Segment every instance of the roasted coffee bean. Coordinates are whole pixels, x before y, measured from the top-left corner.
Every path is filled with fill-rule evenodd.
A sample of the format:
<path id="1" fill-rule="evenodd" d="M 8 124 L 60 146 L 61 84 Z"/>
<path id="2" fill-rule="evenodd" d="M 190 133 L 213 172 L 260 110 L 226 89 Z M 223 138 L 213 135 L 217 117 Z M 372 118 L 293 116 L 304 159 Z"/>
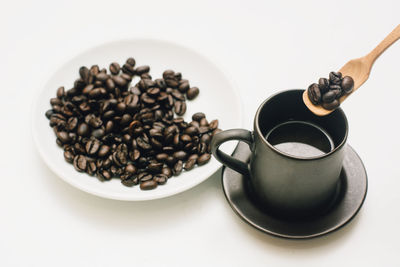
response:
<path id="1" fill-rule="evenodd" d="M 112 174 L 107 170 L 103 169 L 97 172 L 97 177 L 98 177 L 100 181 L 110 180 L 112 178 Z"/>
<path id="2" fill-rule="evenodd" d="M 126 179 L 121 181 L 122 184 L 129 187 L 139 184 L 139 181 L 137 177 L 132 177 L 128 179 Z"/>
<path id="3" fill-rule="evenodd" d="M 322 105 L 325 109 L 330 110 L 337 109 L 335 108 L 339 107 L 340 103 L 338 99 L 333 100 L 332 102 L 328 103 L 323 103 Z"/>
<path id="4" fill-rule="evenodd" d="M 199 157 L 197 160 L 197 164 L 200 166 L 206 164 L 211 158 L 211 154 L 210 154 L 207 153 L 203 154 L 200 156 Z"/>
<path id="5" fill-rule="evenodd" d="M 176 101 L 174 105 L 174 111 L 177 115 L 181 116 L 185 114 L 186 110 L 186 103 L 182 101 Z"/>
<path id="6" fill-rule="evenodd" d="M 167 78 L 169 79 L 165 79 L 165 81 L 167 85 L 168 86 L 172 88 L 177 88 L 179 84 L 179 81 L 174 78 Z"/>
<path id="7" fill-rule="evenodd" d="M 200 122 L 201 119 L 205 118 L 205 114 L 201 112 L 198 112 L 192 115 L 192 120 L 195 121 Z"/>
<path id="8" fill-rule="evenodd" d="M 87 67 L 83 66 L 79 68 L 79 72 L 80 76 L 82 79 L 82 80 L 87 81 L 90 73 L 89 74 L 89 69 Z"/>
<path id="9" fill-rule="evenodd" d="M 211 136 L 213 136 L 218 133 L 222 132 L 222 130 L 218 128 L 219 129 L 214 129 L 216 130 L 212 131 Z"/>
<path id="10" fill-rule="evenodd" d="M 128 81 L 120 76 L 113 76 L 112 78 L 115 84 L 120 87 L 122 88 L 126 86 L 128 83 Z"/>
<path id="11" fill-rule="evenodd" d="M 92 67 L 91 65 L 90 71 L 89 69 L 90 74 L 96 76 L 100 71 L 99 66 L 97 65 L 93 65 Z"/>
<path id="12" fill-rule="evenodd" d="M 200 141 L 208 145 L 209 144 L 211 140 L 211 136 L 208 134 L 203 134 L 201 138 L 200 137 Z"/>
<path id="13" fill-rule="evenodd" d="M 342 81 L 341 84 L 341 86 L 344 92 L 347 94 L 351 93 L 354 87 L 354 80 L 349 76 L 345 76 Z"/>
<path id="14" fill-rule="evenodd" d="M 100 118 L 96 117 L 91 117 L 89 121 L 88 122 L 89 125 L 93 128 L 98 128 L 102 126 L 103 122 Z"/>
<path id="15" fill-rule="evenodd" d="M 117 75 L 120 71 L 120 65 L 116 62 L 114 62 L 110 64 L 109 69 L 112 74 Z"/>
<path id="16" fill-rule="evenodd" d="M 101 72 L 99 72 L 96 76 L 96 80 L 103 82 L 107 80 L 109 77 L 110 76 L 105 73 Z"/>
<path id="17" fill-rule="evenodd" d="M 131 57 L 126 60 L 126 64 L 128 64 L 133 67 L 135 66 L 136 62 L 134 58 Z"/>
<path id="18" fill-rule="evenodd" d="M 74 159 L 74 154 L 70 151 L 65 151 L 64 153 L 64 157 L 67 162 L 72 163 Z"/>
<path id="19" fill-rule="evenodd" d="M 66 126 L 68 131 L 70 131 L 70 132 L 75 130 L 78 124 L 78 118 L 76 117 L 73 117 L 69 118 L 67 122 L 67 126 Z"/>
<path id="20" fill-rule="evenodd" d="M 105 128 L 105 133 L 107 134 L 112 132 L 114 127 L 114 125 L 113 120 L 112 122 L 111 120 L 107 122 Z"/>
<path id="21" fill-rule="evenodd" d="M 127 63 L 122 66 L 122 71 L 127 74 L 132 76 L 135 75 L 135 71 L 133 67 L 132 65 L 131 67 L 131 65 Z"/>
<path id="22" fill-rule="evenodd" d="M 168 167 L 164 167 L 163 169 L 162 167 L 161 173 L 165 175 L 169 178 L 172 176 L 172 170 Z"/>
<path id="23" fill-rule="evenodd" d="M 50 104 L 53 106 L 57 105 L 61 106 L 63 104 L 61 100 L 58 98 L 51 98 L 50 100 Z"/>
<path id="24" fill-rule="evenodd" d="M 175 73 L 173 70 L 165 70 L 163 73 L 163 79 L 173 78 Z"/>
<path id="25" fill-rule="evenodd" d="M 192 137 L 191 139 L 190 135 L 186 134 L 184 134 L 180 136 L 180 140 L 184 143 L 188 143 L 192 141 Z"/>
<path id="26" fill-rule="evenodd" d="M 96 138 L 100 139 L 101 138 L 105 135 L 105 130 L 102 128 L 98 128 L 100 129 L 96 129 L 92 131 L 91 135 Z"/>
<path id="27" fill-rule="evenodd" d="M 177 151 L 173 153 L 173 157 L 179 160 L 183 160 L 187 157 L 187 153 L 186 152 L 181 150 L 182 151 Z"/>
<path id="28" fill-rule="evenodd" d="M 184 132 L 186 134 L 187 134 L 191 136 L 193 136 L 199 133 L 199 129 L 193 126 L 189 126 L 191 127 L 186 128 Z"/>
<path id="29" fill-rule="evenodd" d="M 140 157 L 140 151 L 137 149 L 132 150 L 134 151 L 129 152 L 129 156 L 130 160 L 134 162 L 138 160 Z"/>
<path id="30" fill-rule="evenodd" d="M 212 130 L 214 130 L 218 128 L 219 121 L 217 120 L 212 120 L 209 124 L 209 128 Z"/>
<path id="31" fill-rule="evenodd" d="M 81 155 L 76 155 L 73 161 L 73 165 L 77 171 L 82 172 L 86 171 L 87 165 L 87 161 L 85 156 Z"/>
<path id="32" fill-rule="evenodd" d="M 157 182 L 154 180 L 148 180 L 150 181 L 142 182 L 140 184 L 140 189 L 143 190 L 151 190 L 157 187 Z"/>
<path id="33" fill-rule="evenodd" d="M 140 182 L 143 182 L 148 181 L 152 179 L 153 179 L 153 175 L 150 174 L 146 172 L 141 172 L 143 173 L 138 174 L 138 178 Z"/>
<path id="34" fill-rule="evenodd" d="M 182 172 L 183 168 L 183 162 L 182 160 L 178 160 L 175 164 L 172 170 L 173 171 L 173 175 L 177 176 Z"/>
<path id="35" fill-rule="evenodd" d="M 115 151 L 112 155 L 112 159 L 114 163 L 115 164 L 120 167 L 121 167 L 127 164 L 127 153 L 122 151 Z"/>
<path id="36" fill-rule="evenodd" d="M 119 76 L 124 79 L 128 82 L 128 83 L 132 81 L 132 76 L 126 73 L 123 73 Z"/>
<path id="37" fill-rule="evenodd" d="M 151 163 L 148 165 L 147 166 L 148 171 L 151 173 L 159 173 L 161 170 L 163 166 L 163 165 L 164 164 L 160 163 L 156 162 L 158 163 Z"/>
<path id="38" fill-rule="evenodd" d="M 209 124 L 206 118 L 202 118 L 199 123 L 200 123 L 200 127 L 204 126 L 208 126 Z"/>
<path id="39" fill-rule="evenodd" d="M 90 175 L 92 176 L 96 173 L 97 169 L 96 162 L 94 161 L 88 161 L 87 166 L 86 172 Z"/>
<path id="40" fill-rule="evenodd" d="M 185 164 L 184 169 L 187 171 L 192 170 L 190 169 L 194 169 L 193 168 L 196 163 L 196 159 L 192 159 L 188 160 Z"/>
<path id="41" fill-rule="evenodd" d="M 132 119 L 131 115 L 127 114 L 125 114 L 121 117 L 120 124 L 122 126 L 127 126 L 131 123 Z"/>
<path id="42" fill-rule="evenodd" d="M 49 109 L 51 110 L 47 110 L 45 114 L 45 115 L 49 120 L 50 118 L 54 113 L 53 109 Z"/>
<path id="43" fill-rule="evenodd" d="M 319 87 L 321 94 L 322 94 L 326 93 L 329 89 L 329 83 L 328 79 L 324 78 L 320 78 L 318 82 Z"/>
<path id="44" fill-rule="evenodd" d="M 202 154 L 207 152 L 207 144 L 203 143 L 199 143 L 197 147 L 198 153 Z"/>
<path id="45" fill-rule="evenodd" d="M 186 97 L 190 100 L 192 100 L 198 96 L 199 94 L 199 89 L 196 87 L 192 87 L 188 89 L 186 93 Z"/>
<path id="46" fill-rule="evenodd" d="M 181 93 L 186 93 L 186 92 L 190 87 L 189 82 L 187 81 L 184 82 L 179 84 L 178 89 Z"/>
<path id="47" fill-rule="evenodd" d="M 98 152 L 98 156 L 100 157 L 104 157 L 109 156 L 107 155 L 111 152 L 111 148 L 110 147 L 106 145 L 102 145 L 99 149 Z"/>
<path id="48" fill-rule="evenodd" d="M 88 155 L 96 155 L 96 154 L 99 150 L 101 143 L 96 139 L 92 139 L 88 141 L 85 146 L 86 147 L 86 151 Z"/>
<path id="49" fill-rule="evenodd" d="M 108 111 L 103 114 L 103 118 L 107 120 L 113 118 L 115 116 L 115 112 L 114 110 L 110 110 Z"/>
<path id="50" fill-rule="evenodd" d="M 61 142 L 63 144 L 69 143 L 71 140 L 67 132 L 61 131 L 57 133 L 57 137 Z"/>
<path id="51" fill-rule="evenodd" d="M 65 96 L 65 88 L 62 86 L 57 89 L 57 93 L 56 94 L 57 98 L 61 99 L 62 98 Z"/>
<path id="52" fill-rule="evenodd" d="M 136 68 L 136 73 L 139 75 L 146 73 L 150 71 L 150 67 L 146 65 L 142 66 L 140 66 Z"/>
<path id="53" fill-rule="evenodd" d="M 310 85 L 307 91 L 308 95 L 308 96 L 310 100 L 314 105 L 318 105 L 321 101 L 321 93 L 318 84 L 314 83 Z"/>
<path id="54" fill-rule="evenodd" d="M 331 103 L 334 99 L 335 101 L 336 96 L 335 92 L 331 91 L 329 91 L 322 96 L 322 101 L 325 103 Z"/>
<path id="55" fill-rule="evenodd" d="M 340 85 L 341 83 L 342 74 L 339 72 L 330 72 L 329 76 L 329 80 L 331 84 L 333 84 Z"/>
<path id="56" fill-rule="evenodd" d="M 156 183 L 157 181 L 157 184 L 162 185 L 166 183 L 168 179 L 168 176 L 164 174 L 158 174 L 153 177 L 153 178 Z"/>
<path id="57" fill-rule="evenodd" d="M 199 157 L 198 154 L 193 154 L 188 157 L 188 161 L 190 160 L 194 160 L 193 159 L 197 161 L 198 157 Z"/>
<path id="58" fill-rule="evenodd" d="M 171 94 L 172 96 L 178 100 L 183 101 L 185 101 L 185 98 L 183 94 L 182 94 L 177 90 L 173 90 Z"/>
<path id="59" fill-rule="evenodd" d="M 177 161 L 177 159 L 176 158 L 172 156 L 168 156 L 168 157 L 165 162 L 168 166 L 173 166 Z"/>

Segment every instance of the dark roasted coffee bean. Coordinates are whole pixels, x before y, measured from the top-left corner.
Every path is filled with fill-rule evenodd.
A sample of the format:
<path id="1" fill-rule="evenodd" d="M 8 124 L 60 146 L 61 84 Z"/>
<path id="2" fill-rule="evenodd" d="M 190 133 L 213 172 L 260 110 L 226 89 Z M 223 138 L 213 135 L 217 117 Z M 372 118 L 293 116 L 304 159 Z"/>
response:
<path id="1" fill-rule="evenodd" d="M 56 94 L 57 98 L 61 99 L 62 98 L 65 96 L 65 88 L 62 86 L 57 89 L 57 93 Z"/>
<path id="2" fill-rule="evenodd" d="M 182 160 L 178 160 L 175 164 L 172 170 L 174 175 L 176 176 L 180 174 L 182 172 L 183 168 L 183 162 Z"/>
<path id="3" fill-rule="evenodd" d="M 179 84 L 179 81 L 174 78 L 167 78 L 169 79 L 165 79 L 166 85 L 172 88 L 177 88 Z"/>
<path id="4" fill-rule="evenodd" d="M 174 105 L 174 111 L 177 115 L 181 116 L 185 114 L 186 110 L 186 103 L 182 101 L 176 101 Z"/>
<path id="5" fill-rule="evenodd" d="M 140 66 L 135 69 L 137 70 L 135 70 L 138 75 L 140 75 L 146 73 L 150 71 L 150 67 L 146 65 L 142 66 Z"/>
<path id="6" fill-rule="evenodd" d="M 338 106 L 339 108 L 340 103 L 338 99 L 335 99 L 335 100 L 329 103 L 323 103 L 322 105 L 325 109 L 329 110 L 333 110 L 337 108 Z"/>
<path id="7" fill-rule="evenodd" d="M 109 78 L 105 81 L 105 85 L 108 90 L 108 92 L 113 92 L 113 91 L 115 88 L 115 81 L 114 83 L 113 79 Z"/>
<path id="8" fill-rule="evenodd" d="M 188 160 L 185 164 L 184 169 L 187 171 L 192 170 L 190 169 L 194 169 L 193 168 L 196 163 L 196 159 L 192 159 Z"/>
<path id="9" fill-rule="evenodd" d="M 184 143 L 188 143 L 192 141 L 192 137 L 191 139 L 190 135 L 186 134 L 184 134 L 180 136 L 180 140 Z"/>
<path id="10" fill-rule="evenodd" d="M 64 157 L 67 162 L 72 163 L 74 159 L 74 154 L 70 151 L 65 151 L 64 153 Z"/>
<path id="11" fill-rule="evenodd" d="M 329 89 L 329 83 L 328 79 L 324 78 L 320 78 L 318 82 L 319 87 L 321 94 L 325 94 Z"/>
<path id="12" fill-rule="evenodd" d="M 151 149 L 151 145 L 150 145 L 149 141 L 142 137 L 139 137 L 135 140 L 137 141 L 137 145 L 144 150 L 149 150 Z"/>
<path id="13" fill-rule="evenodd" d="M 143 190 L 151 190 L 156 188 L 157 186 L 157 182 L 154 180 L 150 180 L 145 182 L 140 183 L 140 189 Z"/>
<path id="14" fill-rule="evenodd" d="M 161 163 L 150 163 L 147 167 L 148 171 L 152 173 L 160 173 L 163 166 L 163 164 Z"/>
<path id="15" fill-rule="evenodd" d="M 125 168 L 125 173 L 128 173 L 133 175 L 134 174 L 137 172 L 137 168 L 132 164 L 127 164 Z"/>
<path id="16" fill-rule="evenodd" d="M 193 136 L 199 133 L 199 129 L 193 126 L 189 126 L 191 127 L 186 128 L 184 132 L 186 134 L 187 134 L 191 136 Z"/>
<path id="17" fill-rule="evenodd" d="M 127 114 L 125 114 L 121 117 L 120 124 L 122 126 L 126 126 L 130 124 L 132 120 L 132 119 L 131 115 Z"/>
<path id="18" fill-rule="evenodd" d="M 163 79 L 166 79 L 173 78 L 175 73 L 173 70 L 165 70 L 163 73 Z"/>
<path id="19" fill-rule="evenodd" d="M 209 124 L 209 128 L 212 130 L 214 130 L 218 128 L 219 122 L 218 120 L 212 120 Z"/>
<path id="20" fill-rule="evenodd" d="M 198 112 L 192 115 L 192 120 L 195 121 L 200 122 L 201 119 L 205 118 L 205 114 L 201 112 Z"/>
<path id="21" fill-rule="evenodd" d="M 173 90 L 172 92 L 172 96 L 178 100 L 183 101 L 185 101 L 185 98 L 183 94 L 182 94 L 177 90 Z"/>
<path id="22" fill-rule="evenodd" d="M 86 151 L 88 155 L 95 155 L 99 150 L 101 143 L 96 139 L 92 139 L 88 141 L 85 146 L 86 147 Z"/>
<path id="23" fill-rule="evenodd" d="M 110 110 L 108 111 L 103 114 L 103 118 L 107 120 L 113 118 L 115 116 L 115 112 L 114 110 Z"/>
<path id="24" fill-rule="evenodd" d="M 182 151 L 177 151 L 173 153 L 173 157 L 179 160 L 183 160 L 187 157 L 187 153 L 186 152 L 181 150 Z"/>
<path id="25" fill-rule="evenodd" d="M 49 109 L 51 110 L 47 110 L 45 114 L 45 115 L 49 120 L 50 118 L 54 113 L 53 109 Z"/>
<path id="26" fill-rule="evenodd" d="M 164 167 L 161 171 L 161 173 L 165 175 L 169 178 L 172 176 L 172 170 L 168 167 Z"/>
<path id="27" fill-rule="evenodd" d="M 322 96 L 322 101 L 325 103 L 329 103 L 333 101 L 334 99 L 335 101 L 336 96 L 335 92 L 331 91 L 329 91 Z"/>
<path id="28" fill-rule="evenodd" d="M 117 86 L 122 88 L 126 86 L 128 83 L 128 81 L 120 76 L 113 76 L 112 78 L 114 82 Z"/>
<path id="29" fill-rule="evenodd" d="M 100 181 L 110 180 L 112 178 L 112 174 L 107 170 L 103 169 L 104 170 L 99 170 L 97 173 L 97 177 L 98 177 Z"/>
<path id="30" fill-rule="evenodd" d="M 139 181 L 137 177 L 131 177 L 128 179 L 122 180 L 121 183 L 126 186 L 129 187 L 139 184 Z"/>
<path id="31" fill-rule="evenodd" d="M 61 100 L 58 98 L 51 98 L 50 100 L 50 104 L 53 106 L 57 105 L 61 106 L 63 104 Z"/>
<path id="32" fill-rule="evenodd" d="M 174 72 L 174 78 L 178 81 L 180 81 L 182 78 L 182 74 L 180 72 L 176 72 L 175 74 Z"/>
<path id="33" fill-rule="evenodd" d="M 129 156 L 130 160 L 134 162 L 137 161 L 140 157 L 140 151 L 138 149 L 134 149 L 134 150 L 129 152 Z"/>
<path id="34" fill-rule="evenodd" d="M 156 79 L 155 82 L 157 87 L 161 89 L 162 90 L 166 88 L 166 84 L 164 80 L 162 79 Z"/>
<path id="35" fill-rule="evenodd" d="M 211 158 L 211 154 L 207 153 L 206 153 L 204 154 L 203 154 L 200 156 L 199 157 L 197 160 L 197 164 L 200 166 L 206 164 Z"/>
<path id="36" fill-rule="evenodd" d="M 99 139 L 102 138 L 105 134 L 105 130 L 101 128 L 98 129 L 94 130 L 93 130 L 91 134 L 94 137 Z"/>
<path id="37" fill-rule="evenodd" d="M 342 74 L 339 72 L 330 72 L 329 76 L 329 80 L 331 84 L 333 84 L 340 85 L 341 83 Z"/>
<path id="38" fill-rule="evenodd" d="M 354 87 L 354 80 L 349 76 L 345 76 L 342 81 L 341 84 L 341 86 L 344 92 L 347 94 L 351 93 Z"/>
<path id="39" fill-rule="evenodd" d="M 168 156 L 168 157 L 165 162 L 168 166 L 174 166 L 174 165 L 177 161 L 177 159 L 172 156 Z"/>
<path id="40" fill-rule="evenodd" d="M 178 90 L 182 93 L 186 93 L 186 92 L 190 87 L 189 83 L 187 80 L 186 82 L 180 83 L 178 87 Z"/>
<path id="41" fill-rule="evenodd" d="M 209 124 L 206 118 L 202 118 L 199 123 L 200 123 L 200 126 L 208 126 Z"/>
<path id="42" fill-rule="evenodd" d="M 81 68 L 80 66 L 79 72 L 80 76 L 84 82 L 85 80 L 86 84 L 89 78 L 89 69 L 87 67 L 83 66 Z"/>
<path id="43" fill-rule="evenodd" d="M 199 157 L 198 154 L 193 154 L 188 157 L 188 161 L 190 160 L 194 160 L 193 159 L 197 161 L 198 157 Z"/>
<path id="44" fill-rule="evenodd" d="M 117 75 L 120 71 L 120 65 L 116 62 L 114 62 L 110 64 L 109 69 L 112 74 Z"/>
<path id="45" fill-rule="evenodd" d="M 107 80 L 109 77 L 110 76 L 105 73 L 101 72 L 99 72 L 96 76 L 96 80 L 103 82 Z"/>
<path id="46" fill-rule="evenodd" d="M 318 105 L 321 101 L 321 93 L 318 84 L 314 83 L 309 86 L 307 91 L 308 95 L 308 96 L 310 100 L 314 105 Z"/>
<path id="47" fill-rule="evenodd" d="M 168 154 L 164 153 L 160 153 L 156 155 L 156 160 L 160 162 L 165 162 L 167 160 L 168 156 Z"/>
<path id="48" fill-rule="evenodd" d="M 156 183 L 157 181 L 157 184 L 162 185 L 166 183 L 168 179 L 168 178 L 169 177 L 164 174 L 158 174 L 153 177 L 153 178 Z"/>
<path id="49" fill-rule="evenodd" d="M 93 128 L 98 128 L 102 126 L 103 122 L 100 118 L 96 117 L 93 117 L 89 120 L 88 124 Z"/>
<path id="50" fill-rule="evenodd" d="M 88 161 L 87 166 L 86 172 L 90 175 L 92 176 L 96 173 L 97 169 L 96 162 L 94 161 Z"/>
<path id="51" fill-rule="evenodd" d="M 99 149 L 98 152 L 98 156 L 100 157 L 104 157 L 109 156 L 107 155 L 111 152 L 111 148 L 110 147 L 106 145 L 102 145 Z"/>
<path id="52" fill-rule="evenodd" d="M 143 173 L 139 173 L 138 176 L 139 181 L 142 182 L 148 181 L 152 179 L 153 177 L 154 176 L 146 172 L 141 172 Z"/>
<path id="53" fill-rule="evenodd" d="M 112 155 L 112 157 L 114 164 L 121 167 L 127 164 L 127 153 L 122 151 L 115 151 Z"/>
<path id="54" fill-rule="evenodd" d="M 128 64 L 133 67 L 135 66 L 136 62 L 134 58 L 131 57 L 126 60 L 126 64 Z"/>
<path id="55" fill-rule="evenodd" d="M 132 76 L 135 75 L 135 71 L 133 67 L 132 65 L 131 67 L 131 65 L 127 63 L 122 66 L 122 71 L 127 74 Z"/>
<path id="56" fill-rule="evenodd" d="M 112 122 L 111 120 L 107 122 L 105 128 L 105 133 L 107 134 L 112 132 L 114 125 L 113 120 Z"/>
<path id="57" fill-rule="evenodd" d="M 123 73 L 119 76 L 122 78 L 127 81 L 127 83 L 131 82 L 132 78 L 132 76 L 126 73 Z"/>
<path id="58" fill-rule="evenodd" d="M 92 67 L 91 65 L 90 71 L 89 69 L 90 74 L 96 76 L 100 71 L 99 66 L 97 65 L 93 65 Z"/>
<path id="59" fill-rule="evenodd" d="M 81 155 L 76 155 L 73 161 L 73 165 L 77 171 L 82 172 L 86 171 L 87 165 L 87 161 L 85 156 Z"/>
<path id="60" fill-rule="evenodd" d="M 203 154 L 207 152 L 207 144 L 203 143 L 199 143 L 197 147 L 198 153 Z"/>
<path id="61" fill-rule="evenodd" d="M 61 131 L 57 133 L 57 138 L 64 144 L 69 143 L 71 140 L 67 132 Z"/>
<path id="62" fill-rule="evenodd" d="M 186 95 L 189 100 L 193 100 L 195 98 L 199 95 L 199 89 L 196 87 L 191 87 L 191 89 L 190 87 L 186 93 Z"/>
<path id="63" fill-rule="evenodd" d="M 210 143 L 211 139 L 210 135 L 208 134 L 203 134 L 200 140 L 202 142 L 208 145 Z"/>

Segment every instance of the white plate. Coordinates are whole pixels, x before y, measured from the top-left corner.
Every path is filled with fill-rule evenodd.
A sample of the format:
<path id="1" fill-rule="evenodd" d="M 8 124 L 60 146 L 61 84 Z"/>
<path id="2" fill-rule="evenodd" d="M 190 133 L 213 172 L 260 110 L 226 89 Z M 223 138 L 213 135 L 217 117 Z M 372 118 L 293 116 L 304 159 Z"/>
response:
<path id="1" fill-rule="evenodd" d="M 101 182 L 96 178 L 83 173 L 78 173 L 71 164 L 65 162 L 62 149 L 55 144 L 55 136 L 44 113 L 50 108 L 49 99 L 55 96 L 58 87 L 63 85 L 67 89 L 71 88 L 75 79 L 79 76 L 78 71 L 79 67 L 84 65 L 89 67 L 94 64 L 107 68 L 113 60 L 123 64 L 127 58 L 131 56 L 135 58 L 138 65 L 147 65 L 151 67 L 150 73 L 154 79 L 162 77 L 162 72 L 167 69 L 171 69 L 181 72 L 184 78 L 188 79 L 191 85 L 199 87 L 201 93 L 195 100 L 187 102 L 187 109 L 184 119 L 189 121 L 193 113 L 200 111 L 204 112 L 209 120 L 218 119 L 220 123 L 219 128 L 224 129 L 237 128 L 242 127 L 242 105 L 231 79 L 226 76 L 218 67 L 205 57 L 192 50 L 173 43 L 158 40 L 142 39 L 134 39 L 108 43 L 93 48 L 75 57 L 58 69 L 51 77 L 33 105 L 32 126 L 34 139 L 41 156 L 54 173 L 70 184 L 86 192 L 102 197 L 120 200 L 135 201 L 155 199 L 170 196 L 182 192 L 195 186 L 209 177 L 222 165 L 213 158 L 206 165 L 195 168 L 188 172 L 184 172 L 179 176 L 170 178 L 166 184 L 149 191 L 141 191 L 138 186 L 126 187 L 121 184 L 119 179 L 113 179 L 107 182 Z M 222 149 L 227 153 L 232 153 L 236 144 L 230 141 Z"/>

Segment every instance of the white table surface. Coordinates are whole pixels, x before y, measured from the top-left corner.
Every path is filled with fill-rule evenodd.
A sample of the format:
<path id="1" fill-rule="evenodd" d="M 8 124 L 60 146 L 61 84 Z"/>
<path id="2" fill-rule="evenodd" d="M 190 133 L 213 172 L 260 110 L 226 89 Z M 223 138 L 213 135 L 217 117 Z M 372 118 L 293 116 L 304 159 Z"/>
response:
<path id="1" fill-rule="evenodd" d="M 400 89 L 399 85 L 400 65 L 400 43 L 393 45 L 378 60 L 367 83 L 343 105 L 350 124 L 349 142 L 363 159 L 369 175 L 369 188 L 366 202 L 357 217 L 343 229 L 327 236 L 307 241 L 294 241 L 275 238 L 253 229 L 236 216 L 226 201 L 221 188 L 220 171 L 195 188 L 170 198 L 138 203 L 107 200 L 84 193 L 65 183 L 47 168 L 36 152 L 30 132 L 30 111 L 32 100 L 55 69 L 71 57 L 88 48 L 107 41 L 136 37 L 148 37 L 172 40 L 193 48 L 213 59 L 234 76 L 245 105 L 246 128 L 250 128 L 256 108 L 266 97 L 282 89 L 303 88 L 320 77 L 326 77 L 331 70 L 338 69 L 348 60 L 366 54 L 399 23 L 400 1 L 174 1 L 49 1 L 33 1 L 1 1 L 0 16 L 0 88 L 1 92 L 0 119 L 1 124 L 0 153 L 1 178 L 0 189 L 0 266 L 363 266 L 400 266 L 400 210 L 399 117 Z"/>

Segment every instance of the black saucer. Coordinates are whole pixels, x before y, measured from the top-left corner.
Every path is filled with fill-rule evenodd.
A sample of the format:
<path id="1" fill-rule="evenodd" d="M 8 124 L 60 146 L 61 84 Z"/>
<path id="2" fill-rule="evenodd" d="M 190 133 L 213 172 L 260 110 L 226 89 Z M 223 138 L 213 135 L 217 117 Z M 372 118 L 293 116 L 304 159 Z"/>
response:
<path id="1" fill-rule="evenodd" d="M 367 191 L 367 176 L 365 168 L 361 160 L 354 150 L 347 144 L 345 159 L 343 163 L 343 168 L 336 198 L 333 204 L 324 213 L 317 215 L 312 218 L 299 220 L 288 220 L 276 217 L 271 214 L 266 210 L 259 207 L 256 202 L 250 196 L 247 184 L 248 180 L 242 175 L 231 169 L 224 167 L 222 173 L 222 183 L 225 195 L 229 203 L 233 209 L 244 221 L 258 229 L 269 234 L 285 238 L 300 239 L 311 238 L 327 234 L 340 228 L 350 221 L 357 214 L 364 202 Z M 237 158 L 245 161 L 249 161 L 250 151 L 247 144 L 240 142 L 232 155 Z"/>

